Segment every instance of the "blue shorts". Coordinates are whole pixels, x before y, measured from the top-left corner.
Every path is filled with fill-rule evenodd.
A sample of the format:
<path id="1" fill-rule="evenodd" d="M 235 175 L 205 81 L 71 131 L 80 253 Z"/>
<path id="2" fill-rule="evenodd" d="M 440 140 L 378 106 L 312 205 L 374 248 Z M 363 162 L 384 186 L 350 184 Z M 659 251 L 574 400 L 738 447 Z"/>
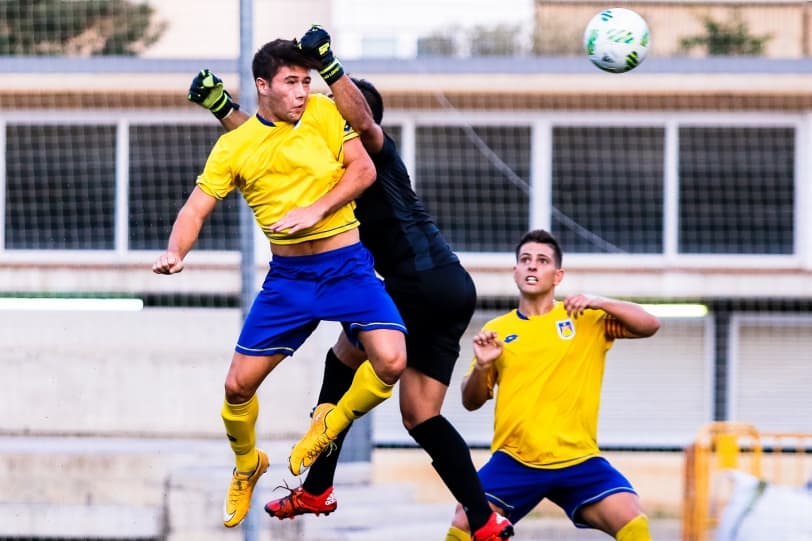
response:
<path id="1" fill-rule="evenodd" d="M 576 465 L 558 469 L 548 469 L 532 468 L 522 464 L 506 453 L 497 451 L 479 471 L 479 476 L 488 500 L 504 510 L 504 515 L 515 524 L 537 506 L 545 497 L 563 509 L 574 524 L 582 529 L 592 527 L 579 521 L 579 512 L 583 507 L 600 501 L 610 495 L 621 492 L 636 493 L 628 480 L 605 459 L 601 457 L 594 457 Z"/>
<path id="2" fill-rule="evenodd" d="M 374 271 L 372 256 L 360 242 L 349 246 L 318 254 L 292 257 L 274 256 L 264 282 L 247 315 L 235 350 L 245 355 L 262 356 L 278 354 L 292 355 L 315 329 L 321 321 L 339 321 L 353 344 L 359 348 L 358 332 L 379 329 L 393 329 L 406 333 L 406 328 L 394 303 Z"/>

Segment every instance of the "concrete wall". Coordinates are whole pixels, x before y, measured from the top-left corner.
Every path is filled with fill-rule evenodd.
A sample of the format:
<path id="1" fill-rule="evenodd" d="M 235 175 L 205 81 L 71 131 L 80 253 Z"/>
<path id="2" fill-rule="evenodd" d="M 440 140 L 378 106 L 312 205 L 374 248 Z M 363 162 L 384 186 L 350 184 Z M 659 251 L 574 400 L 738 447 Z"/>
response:
<path id="1" fill-rule="evenodd" d="M 243 531 L 223 529 L 220 508 L 233 459 L 218 415 L 223 399 L 222 383 L 240 326 L 240 312 L 235 309 L 148 308 L 138 312 L 0 312 L 0 368 L 5 377 L 0 380 L 1 435 L 0 440 L 0 536 L 23 537 L 142 538 L 161 537 L 167 541 L 239 541 Z M 322 324 L 299 352 L 279 365 L 260 389 L 261 408 L 257 443 L 270 453 L 272 468 L 259 489 L 259 501 L 280 496 L 271 489 L 285 481 L 294 487 L 299 481 L 287 472 L 286 459 L 291 443 L 303 433 L 321 381 L 324 352 L 338 336 L 338 324 Z M 338 483 L 359 486 L 357 498 L 371 500 L 390 490 L 382 484 L 412 483 L 416 488 L 415 504 L 437 504 L 444 518 L 454 506 L 449 493 L 439 481 L 424 451 L 416 450 L 377 450 L 369 463 L 341 464 Z M 619 454 L 612 458 L 639 488 L 647 509 L 655 516 L 678 517 L 682 487 L 680 453 Z M 272 522 L 274 539 L 339 539 L 332 533 L 309 537 L 296 530 L 301 521 Z M 560 512 L 548 506 L 538 509 L 541 517 L 559 517 Z M 475 451 L 476 462 L 481 465 L 488 452 Z M 268 521 L 258 505 L 261 527 L 266 528 Z M 357 512 L 378 513 L 370 507 Z"/>
<path id="2" fill-rule="evenodd" d="M 223 383 L 242 321 L 238 309 L 147 308 L 139 312 L 0 312 L 0 369 L 5 376 L 0 380 L 0 432 L 7 434 L 169 437 L 224 437 L 220 411 L 223 401 Z M 323 323 L 299 352 L 284 361 L 265 381 L 259 392 L 261 409 L 257 435 L 262 438 L 286 438 L 300 435 L 307 428 L 307 416 L 317 397 L 325 351 L 332 345 L 340 329 L 337 324 Z"/>
<path id="3" fill-rule="evenodd" d="M 220 417 L 223 395 L 223 382 L 241 323 L 239 309 L 148 308 L 138 312 L 66 312 L 0 311 L 0 412 L 0 536 L 24 537 L 141 538 L 162 537 L 170 541 L 242 540 L 242 529 L 227 530 L 222 527 L 221 507 L 233 460 Z M 260 388 L 261 412 L 257 427 L 258 444 L 268 452 L 274 467 L 262 497 L 270 499 L 270 491 L 287 472 L 286 461 L 291 444 L 307 429 L 309 412 L 317 397 L 325 351 L 337 337 L 338 324 L 322 324 L 302 349 L 279 366 Z"/>

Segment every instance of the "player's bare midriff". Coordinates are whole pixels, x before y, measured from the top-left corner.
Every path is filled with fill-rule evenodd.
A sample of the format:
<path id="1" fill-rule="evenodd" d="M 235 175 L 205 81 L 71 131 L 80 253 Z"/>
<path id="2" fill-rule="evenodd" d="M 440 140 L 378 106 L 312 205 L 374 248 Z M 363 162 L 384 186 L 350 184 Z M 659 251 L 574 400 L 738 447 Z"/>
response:
<path id="1" fill-rule="evenodd" d="M 319 239 L 306 241 L 295 244 L 288 244 L 284 245 L 271 243 L 271 251 L 274 255 L 285 256 L 296 256 L 311 255 L 331 251 L 360 242 L 359 230 L 356 228 L 330 237 Z"/>

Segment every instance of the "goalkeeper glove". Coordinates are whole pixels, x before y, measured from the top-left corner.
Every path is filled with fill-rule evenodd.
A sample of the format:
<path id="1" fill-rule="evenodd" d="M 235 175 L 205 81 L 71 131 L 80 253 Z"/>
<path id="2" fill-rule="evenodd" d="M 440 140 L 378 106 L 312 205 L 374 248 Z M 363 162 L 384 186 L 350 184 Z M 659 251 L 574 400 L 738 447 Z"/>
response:
<path id="1" fill-rule="evenodd" d="M 216 118 L 223 119 L 231 112 L 240 108 L 239 104 L 233 101 L 230 94 L 224 88 L 223 81 L 208 69 L 202 69 L 195 77 L 191 83 L 187 97 L 188 100 L 198 104 L 210 110 Z"/>
<path id="2" fill-rule="evenodd" d="M 321 66 L 319 73 L 325 82 L 330 85 L 340 78 L 344 73 L 343 67 L 334 54 L 331 47 L 331 38 L 329 34 L 325 29 L 318 25 L 313 25 L 300 39 L 299 46 L 304 53 L 311 57 L 319 59 Z"/>

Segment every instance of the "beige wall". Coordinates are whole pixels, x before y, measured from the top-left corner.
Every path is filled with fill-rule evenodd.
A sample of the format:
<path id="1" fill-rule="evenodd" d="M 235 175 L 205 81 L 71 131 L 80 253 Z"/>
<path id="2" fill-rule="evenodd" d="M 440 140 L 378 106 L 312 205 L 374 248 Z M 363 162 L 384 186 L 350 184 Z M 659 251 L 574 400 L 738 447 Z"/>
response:
<path id="1" fill-rule="evenodd" d="M 58 435 L 202 438 L 223 438 L 221 411 L 225 376 L 241 325 L 238 309 L 147 308 L 138 312 L 0 311 L 0 367 L 5 377 L 0 380 L 0 411 L 5 412 L 0 432 L 13 435 Z M 341 328 L 336 324 L 324 322 L 296 354 L 279 365 L 264 383 L 260 391 L 261 415 L 258 430 L 260 439 L 294 438 L 307 427 L 309 411 L 317 398 L 325 352 L 333 344 Z"/>
<path id="2" fill-rule="evenodd" d="M 236 58 L 240 52 L 240 0 L 227 0 L 161 1 L 151 0 L 159 18 L 169 24 L 161 38 L 142 55 L 146 58 L 188 58 L 227 59 Z M 254 42 L 256 48 L 273 38 L 290 38 L 299 36 L 313 23 L 327 24 L 332 18 L 332 0 L 253 0 Z"/>
<path id="3" fill-rule="evenodd" d="M 736 3 L 719 1 L 669 2 L 638 1 L 617 3 L 622 6 L 639 12 L 648 22 L 652 39 L 650 56 L 669 56 L 681 54 L 679 44 L 681 39 L 705 34 L 703 19 L 709 18 L 720 23 L 729 24 L 737 15 L 746 26 L 750 35 L 755 37 L 772 36 L 766 43 L 766 56 L 780 58 L 799 58 L 812 54 L 812 36 L 810 31 L 812 8 L 808 2 L 799 1 L 777 2 L 746 2 Z M 538 1 L 536 5 L 536 18 L 541 42 L 546 52 L 563 54 L 579 52 L 584 28 L 589 19 L 608 5 L 604 2 L 574 1 Z M 697 48 L 693 54 L 701 54 Z"/>

